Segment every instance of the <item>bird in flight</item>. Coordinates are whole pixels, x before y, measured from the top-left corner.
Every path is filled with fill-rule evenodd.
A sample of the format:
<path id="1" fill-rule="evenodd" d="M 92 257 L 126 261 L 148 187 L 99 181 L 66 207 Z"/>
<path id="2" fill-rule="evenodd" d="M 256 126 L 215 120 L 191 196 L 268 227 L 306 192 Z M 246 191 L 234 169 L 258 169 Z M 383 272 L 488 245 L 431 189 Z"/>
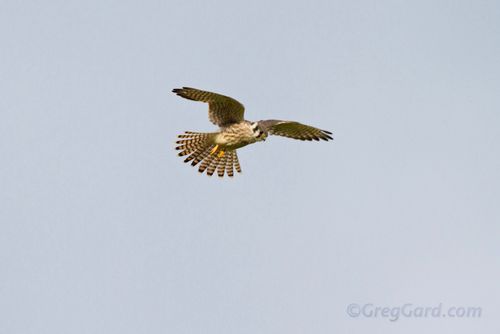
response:
<path id="1" fill-rule="evenodd" d="M 306 125 L 294 121 L 274 120 L 263 120 L 252 122 L 244 119 L 244 106 L 233 98 L 219 94 L 186 87 L 171 90 L 178 95 L 189 100 L 205 102 L 209 104 L 209 120 L 221 129 L 217 132 L 205 133 L 188 131 L 179 135 L 176 150 L 180 151 L 178 156 L 187 156 L 184 162 L 191 162 L 192 167 L 200 163 L 199 172 L 212 176 L 216 170 L 219 177 L 223 177 L 225 173 L 230 177 L 234 177 L 234 169 L 241 174 L 241 169 L 236 150 L 250 144 L 266 140 L 267 135 L 276 135 L 301 140 L 314 141 L 325 140 L 333 140 L 331 132 Z"/>

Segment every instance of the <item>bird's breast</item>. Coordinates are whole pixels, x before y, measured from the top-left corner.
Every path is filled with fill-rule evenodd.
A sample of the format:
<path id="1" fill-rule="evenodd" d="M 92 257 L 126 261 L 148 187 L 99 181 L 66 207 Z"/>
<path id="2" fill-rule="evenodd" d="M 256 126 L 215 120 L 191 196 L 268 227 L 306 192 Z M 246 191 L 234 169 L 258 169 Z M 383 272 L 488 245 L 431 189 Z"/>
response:
<path id="1" fill-rule="evenodd" d="M 251 128 L 248 124 L 244 123 L 237 123 L 239 124 L 234 124 L 221 130 L 219 134 L 216 139 L 216 143 L 227 147 L 231 149 L 234 149 L 242 147 L 252 143 L 256 142 L 256 138 L 254 137 L 253 132 Z"/>

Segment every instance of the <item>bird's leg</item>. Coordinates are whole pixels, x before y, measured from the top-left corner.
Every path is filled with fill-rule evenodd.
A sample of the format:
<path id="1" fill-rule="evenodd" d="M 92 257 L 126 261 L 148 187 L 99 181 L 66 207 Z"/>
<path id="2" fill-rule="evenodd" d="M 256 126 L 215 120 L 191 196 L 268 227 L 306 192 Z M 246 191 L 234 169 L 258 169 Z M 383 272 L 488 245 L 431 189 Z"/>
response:
<path id="1" fill-rule="evenodd" d="M 210 155 L 212 155 L 216 152 L 219 147 L 219 145 L 217 145 L 213 147 L 210 153 Z"/>
<path id="2" fill-rule="evenodd" d="M 218 153 L 218 157 L 221 158 L 224 156 L 225 152 L 222 150 Z"/>

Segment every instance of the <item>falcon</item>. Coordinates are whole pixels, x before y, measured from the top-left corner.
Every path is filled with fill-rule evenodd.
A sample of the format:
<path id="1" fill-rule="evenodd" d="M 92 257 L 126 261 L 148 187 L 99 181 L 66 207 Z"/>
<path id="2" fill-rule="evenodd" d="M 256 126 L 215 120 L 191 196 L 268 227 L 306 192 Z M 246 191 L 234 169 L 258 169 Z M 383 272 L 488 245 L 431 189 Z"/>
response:
<path id="1" fill-rule="evenodd" d="M 184 87 L 171 90 L 177 95 L 190 100 L 208 103 L 209 107 L 208 114 L 209 120 L 220 128 L 218 132 L 204 133 L 187 131 L 179 135 L 176 148 L 179 156 L 186 156 L 184 163 L 191 162 L 192 167 L 199 164 L 198 172 L 202 173 L 206 172 L 210 177 L 217 171 L 218 176 L 223 177 L 225 173 L 230 177 L 234 177 L 234 170 L 241 174 L 241 169 L 236 150 L 250 144 L 263 141 L 270 135 L 276 135 L 304 141 L 333 140 L 331 132 L 293 121 L 277 120 L 262 120 L 255 122 L 244 120 L 244 106 L 233 98 L 219 94 L 188 87 Z"/>

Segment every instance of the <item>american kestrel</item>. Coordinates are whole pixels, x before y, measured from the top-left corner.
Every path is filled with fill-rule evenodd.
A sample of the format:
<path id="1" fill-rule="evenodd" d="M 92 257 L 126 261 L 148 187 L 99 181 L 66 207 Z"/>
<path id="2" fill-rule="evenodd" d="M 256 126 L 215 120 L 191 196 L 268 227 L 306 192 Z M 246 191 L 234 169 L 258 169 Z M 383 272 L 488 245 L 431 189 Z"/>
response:
<path id="1" fill-rule="evenodd" d="M 207 102 L 209 106 L 209 120 L 220 128 L 219 132 L 204 133 L 187 131 L 183 134 L 179 135 L 176 150 L 180 150 L 179 156 L 188 156 L 183 162 L 190 162 L 193 167 L 201 162 L 198 170 L 201 174 L 206 170 L 209 176 L 213 175 L 216 169 L 219 177 L 223 177 L 225 173 L 230 177 L 234 176 L 233 166 L 239 174 L 241 170 L 237 155 L 236 150 L 247 145 L 266 140 L 267 135 L 277 135 L 300 140 L 316 141 L 323 140 L 333 140 L 331 132 L 306 125 L 294 121 L 272 120 L 264 120 L 253 122 L 244 119 L 244 106 L 235 99 L 219 94 L 187 87 L 172 90 L 181 97 L 196 101 Z"/>

